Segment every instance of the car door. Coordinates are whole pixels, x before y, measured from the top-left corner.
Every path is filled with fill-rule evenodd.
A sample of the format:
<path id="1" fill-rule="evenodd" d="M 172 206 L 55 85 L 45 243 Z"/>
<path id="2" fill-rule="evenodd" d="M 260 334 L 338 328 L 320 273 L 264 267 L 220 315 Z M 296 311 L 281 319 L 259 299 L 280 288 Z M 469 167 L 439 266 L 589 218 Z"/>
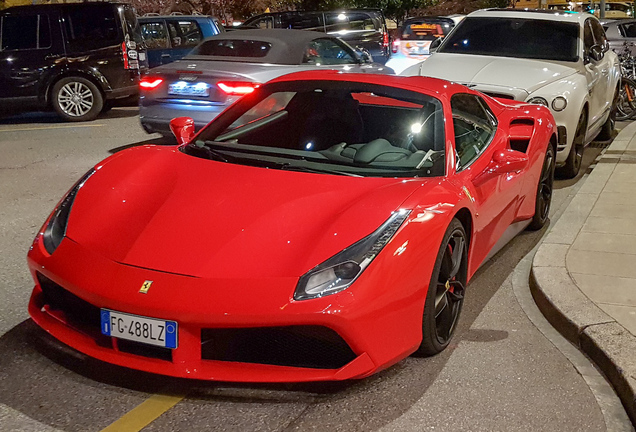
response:
<path id="1" fill-rule="evenodd" d="M 39 95 L 42 95 L 46 75 L 54 68 L 56 64 L 64 55 L 64 48 L 59 23 L 59 15 L 54 9 L 47 12 L 37 11 L 24 11 L 20 13 L 2 14 L 1 21 L 0 74 L 0 98 L 5 99 L 16 98 L 37 100 Z"/>
<path id="2" fill-rule="evenodd" d="M 607 111 L 611 110 L 612 98 L 615 92 L 615 87 L 610 73 L 612 68 L 612 55 L 608 54 L 609 48 L 609 44 L 604 31 L 600 23 L 596 20 L 591 20 L 590 22 L 596 45 L 602 47 L 604 54 L 602 59 L 598 62 L 597 66 L 600 72 L 600 80 L 598 84 L 599 106 L 600 112 L 598 121 L 601 121 Z"/>
<path id="3" fill-rule="evenodd" d="M 140 24 L 143 38 L 146 46 L 149 66 L 151 68 L 158 66 L 162 64 L 171 62 L 171 48 L 169 40 L 168 31 L 166 25 L 165 20 L 158 18 L 153 20 L 144 19 Z"/>
<path id="4" fill-rule="evenodd" d="M 202 30 L 196 20 L 190 19 L 180 18 L 178 19 L 167 19 L 166 22 L 172 48 L 170 61 L 174 61 L 182 58 L 186 55 L 203 40 Z"/>
<path id="5" fill-rule="evenodd" d="M 504 233 L 516 218 L 523 178 L 522 173 L 500 169 L 505 165 L 505 160 L 511 152 L 508 137 L 497 133 L 496 118 L 482 98 L 473 94 L 457 93 L 450 100 L 453 121 L 456 161 L 456 173 L 453 179 L 475 205 L 476 216 L 474 230 L 480 244 L 484 244 L 486 248 L 480 248 L 484 256 L 472 257 L 480 263 L 495 246 Z M 522 159 L 523 153 L 513 152 Z"/>
<path id="6" fill-rule="evenodd" d="M 606 63 L 602 60 L 595 60 L 590 57 L 590 50 L 596 43 L 592 27 L 593 18 L 590 18 L 585 21 L 584 28 L 584 52 L 585 72 L 587 80 L 587 90 L 589 97 L 588 127 L 588 131 L 594 128 L 595 123 L 599 121 L 604 108 L 604 101 L 606 98 L 604 91 L 608 91 L 606 85 L 603 91 L 603 67 L 608 68 Z M 610 71 L 606 69 L 606 74 Z"/>

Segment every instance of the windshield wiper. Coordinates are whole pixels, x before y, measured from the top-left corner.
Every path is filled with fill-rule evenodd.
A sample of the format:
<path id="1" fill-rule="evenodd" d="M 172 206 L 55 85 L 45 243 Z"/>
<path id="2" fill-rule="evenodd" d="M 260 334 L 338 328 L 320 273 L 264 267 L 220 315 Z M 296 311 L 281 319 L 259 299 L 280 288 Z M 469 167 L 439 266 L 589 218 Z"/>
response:
<path id="1" fill-rule="evenodd" d="M 357 174 L 342 171 L 323 168 L 314 168 L 305 166 L 301 166 L 288 163 L 280 164 L 280 169 L 283 170 L 316 173 L 333 174 L 340 175 L 356 177 L 364 177 Z"/>

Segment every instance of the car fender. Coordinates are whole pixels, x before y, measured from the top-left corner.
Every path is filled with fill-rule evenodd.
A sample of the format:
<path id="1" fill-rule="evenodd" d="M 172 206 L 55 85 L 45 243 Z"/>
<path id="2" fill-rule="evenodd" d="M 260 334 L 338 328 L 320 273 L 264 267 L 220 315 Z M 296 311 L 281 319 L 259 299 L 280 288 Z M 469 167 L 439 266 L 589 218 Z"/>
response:
<path id="1" fill-rule="evenodd" d="M 587 90 L 587 82 L 584 76 L 576 74 L 547 85 L 535 91 L 528 96 L 528 100 L 537 97 L 542 97 L 548 102 L 548 106 L 553 116 L 557 126 L 565 126 L 567 133 L 567 138 L 565 143 L 559 142 L 557 158 L 557 163 L 564 162 L 568 154 L 571 147 L 580 115 L 589 103 L 589 94 Z M 554 99 L 560 96 L 565 98 L 567 102 L 567 106 L 562 111 L 556 111 L 553 107 Z"/>
<path id="2" fill-rule="evenodd" d="M 71 67 L 68 63 L 57 69 L 49 77 L 45 89 L 43 93 L 45 102 L 49 105 L 50 101 L 50 95 L 53 85 L 58 81 L 63 78 L 71 76 L 79 76 L 88 79 L 97 85 L 104 95 L 113 89 L 104 75 L 96 69 L 75 64 Z"/>

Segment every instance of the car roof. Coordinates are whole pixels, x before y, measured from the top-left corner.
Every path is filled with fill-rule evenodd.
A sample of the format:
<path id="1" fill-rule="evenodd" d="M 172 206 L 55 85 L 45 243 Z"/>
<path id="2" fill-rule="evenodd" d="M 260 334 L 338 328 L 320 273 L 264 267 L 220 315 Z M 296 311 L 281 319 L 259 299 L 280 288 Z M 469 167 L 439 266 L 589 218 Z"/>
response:
<path id="1" fill-rule="evenodd" d="M 172 20 L 187 19 L 204 20 L 215 19 L 215 17 L 211 15 L 143 15 L 145 16 L 138 17 L 138 21 L 149 21 L 159 19 L 174 19 Z"/>
<path id="2" fill-rule="evenodd" d="M 338 39 L 337 37 L 331 36 L 321 32 L 289 29 L 252 29 L 248 30 L 239 30 L 218 34 L 206 40 L 251 40 L 271 43 L 271 48 L 267 54 L 263 57 L 251 57 L 247 58 L 241 57 L 207 56 L 198 55 L 194 53 L 186 57 L 195 58 L 205 57 L 205 59 L 224 61 L 238 61 L 254 63 L 266 63 L 296 65 L 301 64 L 305 48 L 308 43 L 316 39 Z M 206 44 L 205 40 L 202 44 Z"/>
<path id="3" fill-rule="evenodd" d="M 597 19 L 593 15 L 581 12 L 560 11 L 539 9 L 486 9 L 473 12 L 466 16 L 467 18 L 482 17 L 501 17 L 512 18 L 531 19 L 578 23 L 582 25 L 586 19 L 591 18 Z"/>
<path id="4" fill-rule="evenodd" d="M 70 9 L 75 8 L 87 8 L 108 6 L 133 8 L 132 4 L 113 2 L 91 2 L 89 3 L 59 3 L 41 4 L 37 4 L 14 6 L 1 10 L 0 13 L 7 13 L 27 11 L 40 10 Z"/>

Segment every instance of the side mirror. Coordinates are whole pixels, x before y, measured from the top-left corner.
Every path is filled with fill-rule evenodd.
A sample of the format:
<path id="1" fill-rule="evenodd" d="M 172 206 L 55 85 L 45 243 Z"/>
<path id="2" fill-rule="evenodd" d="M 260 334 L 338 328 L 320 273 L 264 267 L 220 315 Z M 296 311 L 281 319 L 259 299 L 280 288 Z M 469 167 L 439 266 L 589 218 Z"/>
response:
<path id="1" fill-rule="evenodd" d="M 603 58 L 604 54 L 603 48 L 599 45 L 594 45 L 589 49 L 588 54 L 589 58 L 594 61 L 597 62 L 601 60 Z"/>
<path id="2" fill-rule="evenodd" d="M 173 118 L 170 122 L 170 128 L 172 132 L 176 138 L 178 144 L 183 144 L 189 142 L 194 137 L 195 133 L 195 128 L 193 119 L 189 117 L 179 117 Z"/>
<path id="3" fill-rule="evenodd" d="M 430 44 L 429 49 L 429 53 L 431 53 L 431 54 L 437 51 L 438 47 L 440 46 L 443 39 L 443 37 L 438 37 Z"/>
<path id="4" fill-rule="evenodd" d="M 373 59 L 370 53 L 364 48 L 360 47 L 356 47 L 355 50 L 356 54 L 357 54 L 360 61 L 363 64 L 373 63 Z"/>

